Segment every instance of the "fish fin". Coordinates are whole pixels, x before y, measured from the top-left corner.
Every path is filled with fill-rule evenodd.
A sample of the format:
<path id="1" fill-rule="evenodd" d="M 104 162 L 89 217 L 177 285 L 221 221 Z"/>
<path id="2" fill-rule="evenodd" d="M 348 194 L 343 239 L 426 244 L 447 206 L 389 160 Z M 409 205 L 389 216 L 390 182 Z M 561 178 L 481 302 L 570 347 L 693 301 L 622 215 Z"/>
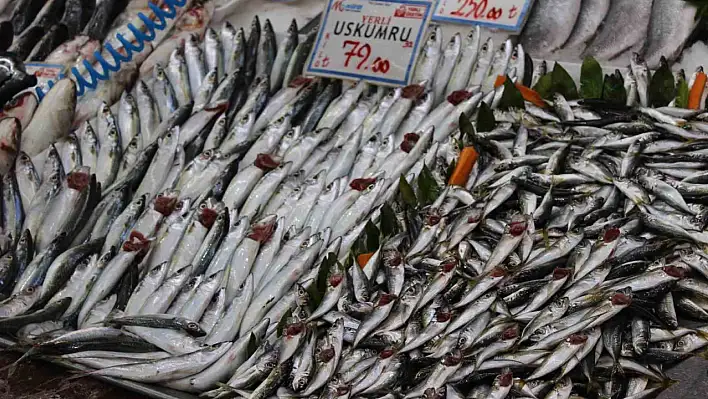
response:
<path id="1" fill-rule="evenodd" d="M 680 382 L 677 380 L 675 380 L 669 377 L 667 377 L 661 381 L 661 386 L 662 390 L 663 390 L 667 389 L 676 384 Z"/>

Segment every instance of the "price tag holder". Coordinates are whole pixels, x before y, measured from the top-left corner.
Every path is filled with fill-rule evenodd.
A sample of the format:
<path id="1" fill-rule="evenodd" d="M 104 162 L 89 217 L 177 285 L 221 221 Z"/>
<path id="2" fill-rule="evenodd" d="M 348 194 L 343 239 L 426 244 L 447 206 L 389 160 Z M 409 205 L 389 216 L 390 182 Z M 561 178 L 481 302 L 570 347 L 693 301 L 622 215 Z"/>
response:
<path id="1" fill-rule="evenodd" d="M 357 80 L 361 79 L 382 85 L 399 86 L 406 85 L 412 76 L 420 44 L 423 40 L 437 0 L 389 0 L 385 1 L 365 0 L 328 0 L 314 47 L 311 53 L 305 74 Z"/>
<path id="2" fill-rule="evenodd" d="M 440 0 L 433 16 L 433 21 L 487 26 L 485 27 L 500 29 L 515 32 L 520 32 L 531 9 L 533 0 Z"/>

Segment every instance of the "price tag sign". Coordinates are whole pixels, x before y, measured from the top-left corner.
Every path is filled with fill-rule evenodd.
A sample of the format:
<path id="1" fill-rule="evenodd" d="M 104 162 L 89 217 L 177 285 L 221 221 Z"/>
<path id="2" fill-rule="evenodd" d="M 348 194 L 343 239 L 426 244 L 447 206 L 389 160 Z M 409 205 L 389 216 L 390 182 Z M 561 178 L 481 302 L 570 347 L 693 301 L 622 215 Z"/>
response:
<path id="1" fill-rule="evenodd" d="M 38 88 L 44 93 L 48 92 L 50 88 L 49 86 L 49 82 L 53 82 L 60 79 L 64 76 L 63 72 L 66 68 L 62 65 L 55 64 L 33 63 L 25 63 L 25 69 L 28 74 L 33 74 L 37 79 L 37 85 L 24 91 L 30 90 L 34 91 Z"/>
<path id="2" fill-rule="evenodd" d="M 520 32 L 530 11 L 533 0 L 440 0 L 434 14 L 432 19 L 436 21 L 478 25 L 510 31 L 516 32 Z"/>
<path id="3" fill-rule="evenodd" d="M 357 80 L 361 79 L 379 84 L 397 86 L 406 85 L 412 76 L 420 44 L 433 13 L 436 0 L 391 0 L 385 1 L 363 0 L 328 0 L 322 19 L 316 42 L 309 59 L 306 74 Z"/>

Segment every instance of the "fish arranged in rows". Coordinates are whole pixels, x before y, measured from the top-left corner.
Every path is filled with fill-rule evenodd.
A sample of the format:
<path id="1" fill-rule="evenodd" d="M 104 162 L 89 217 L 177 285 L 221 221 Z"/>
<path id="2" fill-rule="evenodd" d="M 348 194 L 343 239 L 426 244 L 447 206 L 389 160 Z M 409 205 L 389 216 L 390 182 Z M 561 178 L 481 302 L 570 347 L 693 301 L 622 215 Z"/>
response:
<path id="1" fill-rule="evenodd" d="M 537 79 L 545 64 L 529 65 L 522 46 L 480 44 L 480 30 L 453 36 L 445 50 L 439 26 L 429 31 L 410 86 L 396 89 L 298 76 L 313 38 L 300 43 L 294 23 L 280 45 L 273 43 L 272 27 L 255 20 L 248 35 L 224 23 L 220 34 L 208 29 L 203 48 L 190 39 L 172 51 L 168 65 L 154 64 L 152 83 L 139 80 L 131 92 L 123 92 L 115 110 L 105 103 L 74 130 L 75 88 L 68 78 L 57 83 L 31 114 L 18 105 L 12 118 L 0 119 L 0 138 L 16 138 L 17 157 L 4 154 L 0 275 L 0 331 L 15 337 L 27 356 L 54 356 L 92 368 L 87 373 L 160 385 L 209 397 L 381 397 L 562 398 L 590 396 L 648 398 L 670 386 L 666 368 L 697 353 L 708 344 L 708 257 L 704 251 L 708 213 L 702 200 L 708 186 L 705 175 L 706 112 L 673 107 L 648 108 L 646 63 L 638 56 L 633 59 L 634 98 L 626 104 L 571 100 L 558 93 L 540 104 L 522 102 L 524 109 L 503 107 L 508 84 L 498 84 L 498 75 L 520 82 Z"/>
<path id="2" fill-rule="evenodd" d="M 658 68 L 662 56 L 673 62 L 679 57 L 683 48 L 696 26 L 698 7 L 684 0 L 596 0 L 586 1 L 541 0 L 535 2 L 520 38 L 525 48 L 538 57 L 548 57 L 554 53 L 567 51 L 606 60 L 622 57 L 629 58 L 630 52 L 639 52 L 648 61 L 650 68 Z"/>

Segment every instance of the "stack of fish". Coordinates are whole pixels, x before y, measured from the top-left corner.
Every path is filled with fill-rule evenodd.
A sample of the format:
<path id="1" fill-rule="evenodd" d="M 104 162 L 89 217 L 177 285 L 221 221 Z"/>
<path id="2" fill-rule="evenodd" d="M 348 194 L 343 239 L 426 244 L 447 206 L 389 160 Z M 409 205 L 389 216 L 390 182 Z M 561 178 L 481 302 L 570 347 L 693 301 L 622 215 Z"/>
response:
<path id="1" fill-rule="evenodd" d="M 0 243 L 0 330 L 30 347 L 24 356 L 56 356 L 96 369 L 89 374 L 153 383 L 210 397 L 375 397 L 568 398 L 572 395 L 641 398 L 653 397 L 670 385 L 664 369 L 708 345 L 708 328 L 687 323 L 682 317 L 708 323 L 708 267 L 705 196 L 708 129 L 705 112 L 672 107 L 646 108 L 648 72 L 638 56 L 632 66 L 637 95 L 609 115 L 600 102 L 568 101 L 558 93 L 549 102 L 518 109 L 499 108 L 509 84 L 494 85 L 499 74 L 523 82 L 537 79 L 543 67 L 528 66 L 522 46 L 480 44 L 480 30 L 453 36 L 445 49 L 440 28 L 430 29 L 411 86 L 395 89 L 299 76 L 313 39 L 299 40 L 295 22 L 279 46 L 267 20 L 262 30 L 257 18 L 248 34 L 224 23 L 220 34 L 207 29 L 203 47 L 193 39 L 173 51 L 168 65 L 155 64 L 151 85 L 139 80 L 132 92 L 124 92 L 115 112 L 106 104 L 72 132 L 76 104 L 73 81 L 61 80 L 34 110 L 21 99 L 0 124 L 3 141 L 2 236 Z M 475 129 L 469 120 L 494 110 L 492 129 Z M 480 159 L 471 160 L 460 146 L 474 146 Z M 20 148 L 16 159 L 7 148 Z"/>
<path id="2" fill-rule="evenodd" d="M 125 9 L 129 2 L 124 0 L 108 0 L 97 2 L 93 0 L 16 0 L 9 15 L 9 19 L 0 23 L 0 35 L 3 39 L 0 45 L 0 49 L 11 51 L 20 58 L 30 61 L 42 61 L 49 56 L 52 51 L 68 40 L 101 41 L 105 38 L 114 23 L 122 23 L 117 17 Z M 0 13 L 10 5 L 8 1 L 3 1 L 0 7 Z"/>
<path id="3" fill-rule="evenodd" d="M 662 56 L 672 61 L 677 59 L 695 27 L 698 9 L 694 2 L 682 0 L 539 0 L 535 2 L 521 37 L 522 42 L 528 51 L 539 57 L 549 56 L 556 52 L 589 55 L 604 60 L 623 58 L 628 59 L 631 52 L 640 52 L 647 60 L 651 68 L 657 68 Z"/>

